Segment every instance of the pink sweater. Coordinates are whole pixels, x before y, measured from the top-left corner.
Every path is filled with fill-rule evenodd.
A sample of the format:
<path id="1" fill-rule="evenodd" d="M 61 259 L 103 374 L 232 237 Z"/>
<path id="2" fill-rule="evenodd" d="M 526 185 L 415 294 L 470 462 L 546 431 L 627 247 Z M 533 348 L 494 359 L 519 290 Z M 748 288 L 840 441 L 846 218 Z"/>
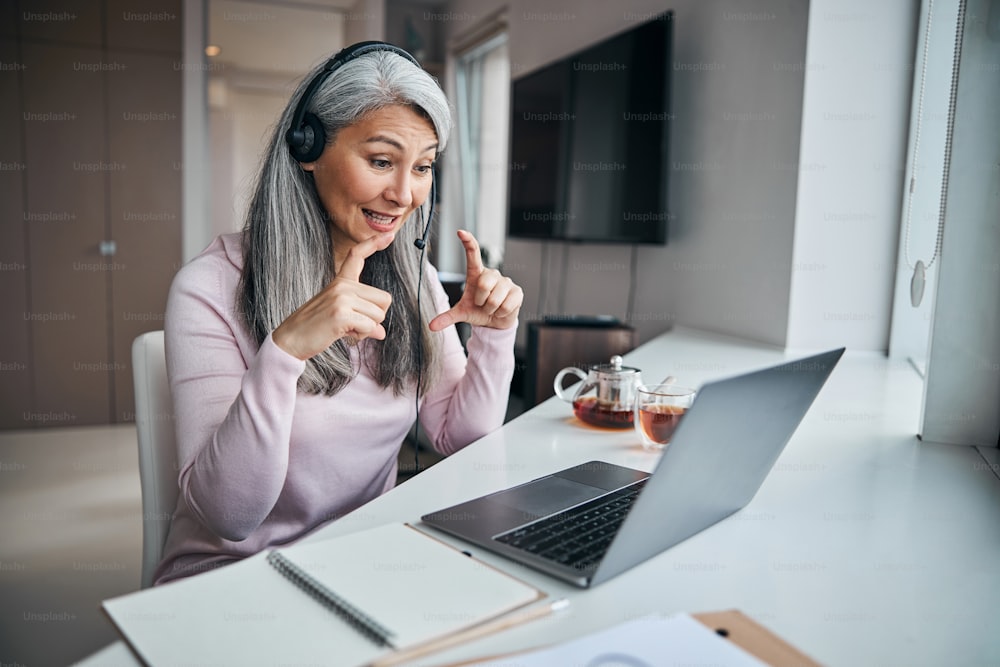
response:
<path id="1" fill-rule="evenodd" d="M 223 235 L 177 273 L 170 291 L 165 319 L 166 359 L 175 412 L 180 495 L 161 562 L 153 579 L 159 584 L 249 556 L 265 548 L 294 541 L 326 522 L 344 515 L 394 487 L 399 449 L 416 416 L 413 395 L 394 396 L 392 390 L 379 387 L 359 358 L 367 343 L 350 348 L 358 375 L 334 397 L 298 393 L 296 383 L 306 364 L 281 350 L 269 336 L 259 347 L 241 322 L 235 305 L 242 264 L 241 234 Z M 467 358 L 453 326 L 443 332 L 443 366 L 439 382 L 422 398 L 420 423 L 438 451 L 449 455 L 503 424 L 514 364 L 513 347 L 516 329 L 500 330 L 473 327 Z M 449 308 L 445 292 L 434 279 L 433 297 L 439 313 Z"/>

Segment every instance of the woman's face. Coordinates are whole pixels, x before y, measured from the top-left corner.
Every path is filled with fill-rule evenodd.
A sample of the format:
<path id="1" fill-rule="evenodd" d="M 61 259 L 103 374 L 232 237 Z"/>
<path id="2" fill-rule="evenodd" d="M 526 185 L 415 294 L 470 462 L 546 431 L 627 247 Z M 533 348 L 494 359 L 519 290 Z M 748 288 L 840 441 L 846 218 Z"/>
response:
<path id="1" fill-rule="evenodd" d="M 319 196 L 330 218 L 331 234 L 335 250 L 335 268 L 339 268 L 348 251 L 356 244 L 379 233 L 397 230 L 416 208 L 426 201 L 431 185 L 431 167 L 436 155 L 438 142 L 433 124 L 408 106 L 394 105 L 370 113 L 357 122 L 340 130 L 332 142 L 315 162 L 304 164 L 302 168 L 312 172 Z"/>

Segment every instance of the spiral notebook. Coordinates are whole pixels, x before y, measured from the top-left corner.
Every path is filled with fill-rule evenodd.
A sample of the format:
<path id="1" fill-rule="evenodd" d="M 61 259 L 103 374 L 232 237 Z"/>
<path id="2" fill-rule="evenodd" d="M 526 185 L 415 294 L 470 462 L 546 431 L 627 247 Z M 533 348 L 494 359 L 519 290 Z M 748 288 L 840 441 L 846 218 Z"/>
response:
<path id="1" fill-rule="evenodd" d="M 304 543 L 257 555 L 209 573 L 105 601 L 102 606 L 138 656 L 149 665 L 185 662 L 252 665 L 281 663 L 363 665 L 401 649 L 420 645 L 497 617 L 545 597 L 543 592 L 406 524 L 389 524 L 324 541 Z"/>

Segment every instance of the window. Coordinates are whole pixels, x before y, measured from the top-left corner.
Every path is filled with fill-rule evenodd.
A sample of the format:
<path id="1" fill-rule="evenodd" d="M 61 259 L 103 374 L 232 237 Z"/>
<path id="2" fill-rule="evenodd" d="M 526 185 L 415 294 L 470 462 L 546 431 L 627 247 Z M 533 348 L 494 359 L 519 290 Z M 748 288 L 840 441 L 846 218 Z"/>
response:
<path id="1" fill-rule="evenodd" d="M 478 238 L 487 264 L 496 267 L 502 262 L 505 236 L 509 117 L 510 66 L 505 27 L 494 20 L 489 36 L 453 50 L 455 82 L 455 100 L 457 116 L 456 145 L 458 156 L 457 183 L 460 217 L 455 226 L 470 230 Z"/>
<path id="2" fill-rule="evenodd" d="M 917 53 L 914 122 L 921 118 L 920 87 L 924 87 L 924 107 L 931 95 L 946 98 L 941 149 L 927 153 L 941 156 L 936 198 L 930 195 L 926 210 L 914 208 L 910 215 L 911 223 L 932 227 L 935 241 L 910 254 L 911 263 L 938 250 L 937 275 L 927 285 L 924 303 L 934 296 L 925 322 L 911 327 L 927 337 L 924 394 L 920 435 L 926 441 L 978 446 L 985 457 L 988 449 L 995 465 L 1000 421 L 1000 321 L 996 304 L 1000 288 L 1000 236 L 996 235 L 999 214 L 997 150 L 1000 146 L 1000 128 L 996 121 L 996 109 L 1000 107 L 1000 87 L 996 87 L 996 73 L 1000 66 L 1000 28 L 988 19 L 990 13 L 983 0 L 925 0 L 923 11 L 923 33 Z M 912 133 L 908 174 L 926 171 L 923 148 L 915 151 L 916 125 Z M 927 86 L 932 74 L 943 74 L 944 90 L 931 92 Z M 913 271 L 906 266 L 905 247 L 900 248 L 900 273 Z M 909 308 L 909 298 L 901 299 L 898 286 L 896 303 Z M 906 245 L 905 211 L 900 246 Z M 929 122 L 928 109 L 922 109 L 925 128 Z M 934 176 L 924 178 L 933 192 Z M 923 77 L 924 61 L 931 63 Z"/>
<path id="3" fill-rule="evenodd" d="M 922 376 L 925 372 L 939 261 L 938 243 L 945 155 L 949 135 L 948 116 L 956 25 L 959 2 L 952 0 L 923 2 L 915 54 L 910 126 L 900 229 L 895 291 L 890 340 L 890 354 L 895 357 L 908 359 Z M 916 307 L 911 301 L 911 283 L 918 260 L 926 268 L 922 298 Z"/>

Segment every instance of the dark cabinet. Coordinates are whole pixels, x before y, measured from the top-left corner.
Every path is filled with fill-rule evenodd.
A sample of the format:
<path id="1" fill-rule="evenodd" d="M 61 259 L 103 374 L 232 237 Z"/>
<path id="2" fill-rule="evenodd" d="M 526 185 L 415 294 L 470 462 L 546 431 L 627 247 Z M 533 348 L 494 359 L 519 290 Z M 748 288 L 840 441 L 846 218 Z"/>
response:
<path id="1" fill-rule="evenodd" d="M 560 369 L 569 366 L 577 366 L 584 369 L 593 364 L 607 363 L 614 354 L 622 355 L 636 347 L 638 341 L 636 332 L 632 327 L 619 324 L 607 326 L 583 326 L 571 324 L 550 324 L 542 322 L 533 322 L 528 325 L 528 332 L 525 364 L 524 393 L 525 408 L 530 408 L 554 395 L 553 380 Z"/>

